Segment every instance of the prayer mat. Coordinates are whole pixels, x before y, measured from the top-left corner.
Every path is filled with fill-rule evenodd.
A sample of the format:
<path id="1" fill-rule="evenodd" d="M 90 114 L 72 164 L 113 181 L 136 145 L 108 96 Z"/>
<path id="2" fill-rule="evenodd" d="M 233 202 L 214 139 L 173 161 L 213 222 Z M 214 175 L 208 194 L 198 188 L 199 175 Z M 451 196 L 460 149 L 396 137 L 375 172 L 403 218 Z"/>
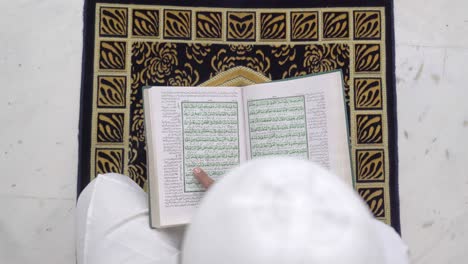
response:
<path id="1" fill-rule="evenodd" d="M 142 94 L 142 85 L 187 86 L 232 84 L 243 85 L 341 69 L 344 77 L 352 162 L 356 190 L 365 200 L 376 217 L 399 230 L 398 169 L 395 79 L 394 64 L 393 2 L 389 0 L 324 0 L 310 1 L 210 0 L 188 1 L 152 0 L 86 0 L 84 12 L 84 43 L 81 102 L 78 193 L 98 174 L 115 172 L 127 175 L 143 187 L 147 179 L 147 173 Z"/>

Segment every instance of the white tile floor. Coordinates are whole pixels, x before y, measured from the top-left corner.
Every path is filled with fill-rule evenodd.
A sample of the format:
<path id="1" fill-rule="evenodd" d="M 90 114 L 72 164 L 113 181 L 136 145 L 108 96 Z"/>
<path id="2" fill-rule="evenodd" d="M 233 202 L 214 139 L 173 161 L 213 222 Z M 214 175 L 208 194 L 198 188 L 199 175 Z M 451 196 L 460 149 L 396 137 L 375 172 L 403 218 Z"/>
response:
<path id="1" fill-rule="evenodd" d="M 40 1 L 34 0 L 18 0 L 0 2 L 0 79 L 2 83 L 0 101 L 0 263 L 74 263 L 74 201 L 77 167 L 77 144 L 82 42 L 82 0 L 65 1 L 57 0 Z M 440 1 L 430 0 L 395 0 L 396 46 L 396 58 L 398 86 L 401 210 L 403 238 L 410 245 L 413 263 L 429 264 L 450 263 L 466 263 L 468 259 L 468 180 L 468 173 L 464 172 L 468 159 L 468 88 L 466 82 L 468 72 L 468 3 L 464 0 Z"/>

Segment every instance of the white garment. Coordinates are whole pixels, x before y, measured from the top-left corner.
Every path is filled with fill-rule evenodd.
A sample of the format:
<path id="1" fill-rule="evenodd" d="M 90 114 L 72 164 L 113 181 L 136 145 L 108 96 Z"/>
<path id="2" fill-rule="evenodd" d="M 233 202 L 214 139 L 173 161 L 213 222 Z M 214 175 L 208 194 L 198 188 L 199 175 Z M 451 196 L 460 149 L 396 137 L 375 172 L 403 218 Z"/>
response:
<path id="1" fill-rule="evenodd" d="M 179 257 L 184 228 L 181 227 L 161 230 L 151 229 L 149 225 L 148 198 L 144 191 L 128 177 L 117 174 L 107 174 L 99 176 L 89 184 L 81 194 L 78 200 L 77 211 L 77 256 L 78 264 L 104 264 L 108 263 L 119 264 L 123 263 L 142 264 L 177 264 Z"/>
<path id="2" fill-rule="evenodd" d="M 304 263 L 325 264 L 401 264 L 407 257 L 404 251 L 400 251 L 402 243 L 396 234 L 378 224 L 364 201 L 349 185 L 329 171 L 310 161 L 288 157 L 264 157 L 253 159 L 230 171 L 210 188 L 191 220 L 191 224 L 184 237 L 181 263 L 186 264 L 300 264 Z M 397 245 L 386 245 L 382 238 L 393 237 Z"/>
<path id="3" fill-rule="evenodd" d="M 107 174 L 99 176 L 88 185 L 78 199 L 77 212 L 77 256 L 78 264 L 102 264 L 111 263 L 118 264 L 122 263 L 143 264 L 174 264 L 178 263 L 184 231 L 183 227 L 156 230 L 149 227 L 148 200 L 147 194 L 135 183 L 127 177 L 119 174 Z M 384 245 L 385 264 L 408 264 L 407 248 L 392 228 L 374 219 L 375 227 Z"/>

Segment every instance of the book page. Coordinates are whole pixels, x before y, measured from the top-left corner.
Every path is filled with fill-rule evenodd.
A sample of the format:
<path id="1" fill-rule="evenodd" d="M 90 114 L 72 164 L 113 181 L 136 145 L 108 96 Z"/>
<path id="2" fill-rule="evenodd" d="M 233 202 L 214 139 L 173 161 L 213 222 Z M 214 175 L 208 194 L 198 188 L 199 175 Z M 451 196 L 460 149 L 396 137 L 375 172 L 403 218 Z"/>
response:
<path id="1" fill-rule="evenodd" d="M 268 98 L 264 99 L 250 100 L 247 103 L 247 110 L 248 122 L 250 130 L 250 148 L 251 158 L 266 156 L 283 155 L 298 157 L 308 159 L 309 156 L 307 134 L 307 125 L 305 109 L 305 96 L 289 96 L 291 97 Z"/>
<path id="2" fill-rule="evenodd" d="M 205 190 L 196 180 L 193 176 L 192 171 L 194 167 L 202 167 L 210 176 L 216 180 L 228 170 L 246 159 L 243 120 L 242 96 L 240 88 L 208 88 L 155 87 L 150 89 L 148 98 L 144 102 L 150 101 L 151 107 L 151 121 L 153 145 L 147 148 L 154 148 L 152 157 L 156 165 L 155 172 L 150 175 L 151 204 L 158 203 L 160 216 L 163 225 L 174 225 L 188 223 Z M 158 197 L 153 197 L 154 188 L 158 188 Z"/>
<path id="3" fill-rule="evenodd" d="M 248 158 L 254 158 L 268 156 L 292 156 L 312 160 L 343 178 L 347 183 L 352 184 L 352 178 L 347 131 L 342 79 L 340 71 L 326 74 L 250 86 L 244 88 L 244 101 L 246 117 L 246 130 Z"/>
<path id="4" fill-rule="evenodd" d="M 216 180 L 232 167 L 240 164 L 239 115 L 239 102 L 197 102 L 185 101 L 181 102 L 182 116 L 183 159 L 184 187 L 184 192 L 195 192 L 204 191 L 204 189 L 193 176 L 192 169 L 196 167 L 202 167 L 210 177 Z"/>

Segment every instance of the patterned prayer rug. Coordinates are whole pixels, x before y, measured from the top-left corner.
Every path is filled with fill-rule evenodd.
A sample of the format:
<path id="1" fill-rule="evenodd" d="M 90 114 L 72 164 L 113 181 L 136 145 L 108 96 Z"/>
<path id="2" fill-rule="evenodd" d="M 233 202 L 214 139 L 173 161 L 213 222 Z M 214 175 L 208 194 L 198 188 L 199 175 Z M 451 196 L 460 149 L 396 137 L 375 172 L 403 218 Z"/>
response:
<path id="1" fill-rule="evenodd" d="M 344 76 L 355 188 L 368 204 L 375 216 L 399 230 L 398 184 L 397 177 L 398 168 L 394 66 L 393 3 L 389 0 L 325 0 L 309 1 L 211 0 L 187 1 L 150 0 L 88 0 L 85 4 L 85 25 L 81 106 L 78 193 L 98 174 L 109 172 L 126 174 L 143 187 L 147 179 L 145 140 L 143 123 L 142 86 L 151 85 L 186 86 L 209 85 L 242 85 L 340 69 Z"/>

